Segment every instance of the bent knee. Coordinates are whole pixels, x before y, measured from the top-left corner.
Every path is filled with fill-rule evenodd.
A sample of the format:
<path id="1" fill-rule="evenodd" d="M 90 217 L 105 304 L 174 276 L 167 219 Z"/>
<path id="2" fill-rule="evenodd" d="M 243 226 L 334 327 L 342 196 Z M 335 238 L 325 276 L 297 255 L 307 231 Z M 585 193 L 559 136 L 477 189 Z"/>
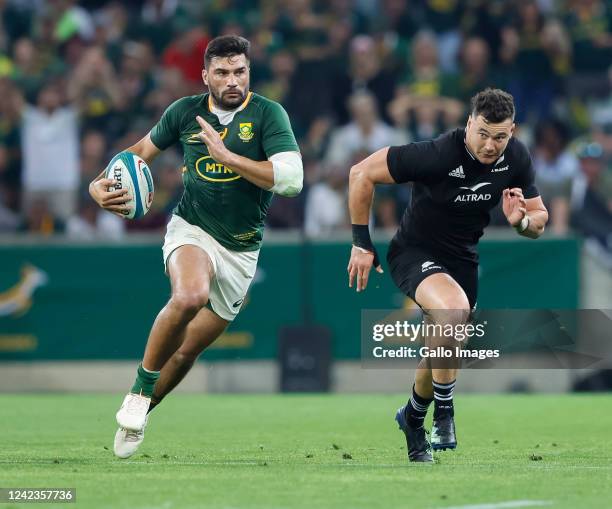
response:
<path id="1" fill-rule="evenodd" d="M 208 288 L 203 290 L 184 292 L 177 292 L 172 296 L 171 301 L 174 307 L 175 307 L 183 314 L 195 316 L 208 302 L 209 296 Z"/>
<path id="2" fill-rule="evenodd" d="M 436 309 L 427 310 L 426 312 L 436 324 L 452 324 L 450 325 L 464 324 L 469 320 L 471 309 L 468 299 L 464 293 L 457 293 L 443 298 L 436 304 Z"/>

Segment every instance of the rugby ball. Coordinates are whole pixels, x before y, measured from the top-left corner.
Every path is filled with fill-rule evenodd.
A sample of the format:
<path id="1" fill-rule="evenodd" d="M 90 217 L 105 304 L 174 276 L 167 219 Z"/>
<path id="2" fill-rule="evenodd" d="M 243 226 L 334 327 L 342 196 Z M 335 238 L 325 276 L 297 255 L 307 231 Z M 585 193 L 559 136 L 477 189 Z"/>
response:
<path id="1" fill-rule="evenodd" d="M 123 151 L 113 157 L 106 169 L 106 178 L 116 180 L 117 184 L 108 188 L 109 192 L 121 189 L 128 189 L 129 195 L 133 198 L 125 204 L 130 208 L 130 212 L 123 216 L 127 219 L 137 219 L 143 217 L 148 211 L 152 203 L 154 192 L 153 179 L 149 168 L 145 161 L 135 154 L 128 151 Z"/>

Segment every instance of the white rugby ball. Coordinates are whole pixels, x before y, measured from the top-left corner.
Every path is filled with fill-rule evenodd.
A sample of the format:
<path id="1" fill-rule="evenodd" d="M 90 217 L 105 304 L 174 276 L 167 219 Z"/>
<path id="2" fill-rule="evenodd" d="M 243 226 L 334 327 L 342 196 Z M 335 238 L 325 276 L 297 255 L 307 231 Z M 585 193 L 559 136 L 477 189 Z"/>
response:
<path id="1" fill-rule="evenodd" d="M 137 219 L 143 217 L 148 211 L 152 203 L 154 192 L 153 179 L 149 168 L 145 161 L 137 155 L 128 151 L 123 151 L 113 157 L 106 169 L 106 178 L 117 181 L 117 185 L 109 187 L 109 191 L 124 189 L 128 189 L 128 193 L 133 198 L 125 204 L 130 208 L 129 212 L 123 216 L 127 219 Z"/>

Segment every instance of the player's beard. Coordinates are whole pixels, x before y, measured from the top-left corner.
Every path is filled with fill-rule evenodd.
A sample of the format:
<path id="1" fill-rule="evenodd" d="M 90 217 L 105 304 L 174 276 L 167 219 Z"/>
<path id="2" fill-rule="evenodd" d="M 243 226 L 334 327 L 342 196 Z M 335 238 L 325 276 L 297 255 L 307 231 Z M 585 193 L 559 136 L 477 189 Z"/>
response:
<path id="1" fill-rule="evenodd" d="M 229 90 L 225 91 L 220 95 L 210 87 L 209 88 L 210 93 L 216 106 L 224 110 L 231 110 L 236 108 L 242 104 L 246 98 L 248 91 L 249 87 L 247 85 L 243 91 L 236 89 L 231 90 L 238 93 L 234 96 L 228 97 Z"/>

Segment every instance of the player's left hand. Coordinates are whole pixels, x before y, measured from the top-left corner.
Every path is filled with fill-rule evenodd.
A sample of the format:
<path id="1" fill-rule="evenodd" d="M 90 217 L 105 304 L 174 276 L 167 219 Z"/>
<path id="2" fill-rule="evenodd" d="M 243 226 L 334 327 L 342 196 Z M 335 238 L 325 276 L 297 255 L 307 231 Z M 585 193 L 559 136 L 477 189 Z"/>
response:
<path id="1" fill-rule="evenodd" d="M 514 227 L 520 224 L 527 212 L 525 199 L 521 188 L 509 188 L 503 190 L 502 199 L 503 197 L 502 207 L 504 214 L 510 225 Z"/>
<path id="2" fill-rule="evenodd" d="M 356 279 L 357 285 L 356 291 L 359 292 L 366 289 L 370 271 L 373 265 L 375 258 L 375 254 L 371 252 L 365 251 L 353 245 L 349 262 L 347 269 L 349 276 L 349 287 L 352 288 L 354 279 Z M 383 270 L 380 264 L 378 264 L 374 269 L 379 273 L 383 273 Z"/>
<path id="3" fill-rule="evenodd" d="M 207 122 L 199 115 L 195 117 L 202 130 L 199 134 L 200 139 L 206 144 L 210 156 L 216 161 L 222 164 L 226 164 L 228 160 L 228 157 L 231 153 L 225 146 L 218 132 Z"/>

